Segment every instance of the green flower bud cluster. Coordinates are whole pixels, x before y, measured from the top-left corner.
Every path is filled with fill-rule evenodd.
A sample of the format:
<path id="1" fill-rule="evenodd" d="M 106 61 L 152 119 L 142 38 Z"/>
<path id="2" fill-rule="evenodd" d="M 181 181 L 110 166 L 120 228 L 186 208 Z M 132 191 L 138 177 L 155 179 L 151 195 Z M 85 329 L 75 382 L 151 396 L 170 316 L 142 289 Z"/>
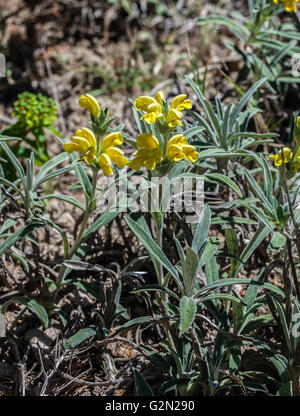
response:
<path id="1" fill-rule="evenodd" d="M 42 95 L 43 94 L 36 94 L 28 92 L 24 92 L 18 95 L 18 100 L 14 104 L 14 110 L 13 114 L 25 128 L 29 130 L 39 128 L 46 127 L 52 125 L 56 121 L 57 117 L 56 118 L 57 109 L 55 101 L 52 99 Z"/>

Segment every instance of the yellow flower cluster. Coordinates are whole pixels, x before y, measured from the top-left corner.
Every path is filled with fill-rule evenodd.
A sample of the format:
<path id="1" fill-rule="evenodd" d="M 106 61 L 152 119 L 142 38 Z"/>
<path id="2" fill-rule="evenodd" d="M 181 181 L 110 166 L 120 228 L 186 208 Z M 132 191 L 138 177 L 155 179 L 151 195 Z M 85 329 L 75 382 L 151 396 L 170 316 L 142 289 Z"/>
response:
<path id="1" fill-rule="evenodd" d="M 74 136 L 71 137 L 71 142 L 64 143 L 64 148 L 66 152 L 71 153 L 75 151 L 82 154 L 81 159 L 90 165 L 95 164 L 101 168 L 104 176 L 108 176 L 113 175 L 113 170 L 112 168 L 114 162 L 118 168 L 122 168 L 127 164 L 128 160 L 124 155 L 124 153 L 121 149 L 117 147 L 123 143 L 123 138 L 121 132 L 116 132 L 108 134 L 101 140 L 95 136 L 94 132 L 87 128 L 77 129 Z M 95 120 L 99 119 L 101 111 L 99 104 L 95 97 L 89 94 L 85 94 L 79 100 L 79 105 L 82 107 L 87 109 Z"/>
<path id="2" fill-rule="evenodd" d="M 300 1 L 300 0 L 281 0 L 281 1 L 284 5 L 285 6 L 285 10 L 289 12 L 296 12 L 297 10 L 297 2 L 299 5 Z M 273 0 L 273 1 L 276 5 L 278 2 L 278 0 Z"/>
<path id="3" fill-rule="evenodd" d="M 102 170 L 105 177 L 113 174 L 113 162 L 119 168 L 123 168 L 127 163 L 130 168 L 138 170 L 143 166 L 150 170 L 155 169 L 157 164 L 171 161 L 175 162 L 186 159 L 193 163 L 198 159 L 198 153 L 195 147 L 188 144 L 188 139 L 181 134 L 177 134 L 170 138 L 169 137 L 170 132 L 178 125 L 182 125 L 181 120 L 183 117 L 182 111 L 191 107 L 191 102 L 187 99 L 185 94 L 178 95 L 172 101 L 169 109 L 162 93 L 161 91 L 156 94 L 155 98 L 143 96 L 135 100 L 135 108 L 146 113 L 140 118 L 151 124 L 161 117 L 168 127 L 164 138 L 163 149 L 161 149 L 158 139 L 152 133 L 143 133 L 137 137 L 137 146 L 138 150 L 134 153 L 134 158 L 129 163 L 123 152 L 118 146 L 123 143 L 123 138 L 120 132 L 111 133 L 105 136 L 110 120 L 107 120 L 108 109 L 101 111 L 100 107 L 95 97 L 88 94 L 81 96 L 79 103 L 81 107 L 88 109 L 92 117 L 92 121 L 93 131 L 85 127 L 76 131 L 75 135 L 71 137 L 71 141 L 64 143 L 64 148 L 69 154 L 75 151 L 81 154 L 81 159 L 90 165 L 99 166 Z M 105 137 L 101 139 L 103 134 Z"/>
<path id="4" fill-rule="evenodd" d="M 296 153 L 294 157 L 293 155 L 293 151 L 289 148 L 284 146 L 283 151 L 283 158 L 282 155 L 282 151 L 280 151 L 277 155 L 273 155 L 269 156 L 270 159 L 274 161 L 274 163 L 277 167 L 281 166 L 284 162 L 287 166 L 288 171 L 294 174 L 298 172 L 300 169 L 300 148 L 299 148 Z"/>
<path id="5" fill-rule="evenodd" d="M 97 142 L 93 132 L 87 128 L 82 128 L 82 130 L 78 129 L 73 137 L 71 138 L 72 142 L 68 142 L 64 143 L 64 148 L 66 152 L 71 153 L 75 151 L 83 154 L 83 158 L 90 166 L 94 162 L 96 151 Z"/>
<path id="6" fill-rule="evenodd" d="M 142 115 L 141 120 L 145 120 L 149 124 L 155 123 L 158 119 L 162 119 L 170 128 L 174 128 L 178 125 L 182 126 L 181 120 L 183 117 L 182 111 L 185 109 L 190 109 L 192 105 L 190 100 L 185 98 L 188 97 L 184 94 L 177 95 L 172 101 L 169 109 L 166 102 L 162 91 L 159 91 L 155 96 L 155 98 L 148 96 L 141 96 L 134 101 L 135 107 L 138 111 L 143 111 L 146 113 Z"/>
<path id="7" fill-rule="evenodd" d="M 157 138 L 153 135 L 149 133 L 143 133 L 137 137 L 137 144 L 138 150 L 134 154 L 134 159 L 129 162 L 128 166 L 134 170 L 140 170 L 141 167 L 144 166 L 149 170 L 155 169 L 156 165 L 163 160 L 163 155 L 158 142 Z"/>
<path id="8" fill-rule="evenodd" d="M 74 136 L 71 138 L 72 142 L 68 142 L 64 144 L 64 149 L 69 153 L 76 151 L 82 154 L 82 159 L 86 161 L 90 166 L 95 162 L 102 170 L 105 177 L 113 174 L 112 166 L 114 162 L 118 168 L 122 168 L 126 165 L 128 161 L 126 157 L 124 157 L 124 153 L 120 148 L 116 147 L 123 143 L 123 138 L 120 132 L 111 133 L 107 135 L 102 139 L 101 143 L 97 143 L 97 140 L 93 132 L 87 128 L 82 128 L 81 130 L 77 130 Z"/>
<path id="9" fill-rule="evenodd" d="M 137 145 L 138 149 L 134 154 L 134 159 L 129 162 L 128 166 L 135 170 L 139 170 L 143 165 L 149 170 L 155 169 L 157 164 L 161 163 L 165 157 L 167 161 L 179 161 L 185 159 L 187 159 L 194 163 L 198 157 L 198 153 L 195 147 L 188 144 L 187 138 L 180 134 L 175 135 L 169 139 L 166 149 L 166 155 L 163 155 L 163 152 L 160 148 L 158 139 L 153 135 L 149 133 L 143 133 L 137 137 Z"/>
<path id="10" fill-rule="evenodd" d="M 186 137 L 185 137 L 181 134 L 177 134 L 172 137 L 168 142 L 167 147 L 167 159 L 170 161 L 179 161 L 185 159 L 185 158 L 189 160 L 193 163 L 197 160 L 198 156 L 198 152 L 197 152 L 195 147 L 191 145 L 189 145 Z"/>

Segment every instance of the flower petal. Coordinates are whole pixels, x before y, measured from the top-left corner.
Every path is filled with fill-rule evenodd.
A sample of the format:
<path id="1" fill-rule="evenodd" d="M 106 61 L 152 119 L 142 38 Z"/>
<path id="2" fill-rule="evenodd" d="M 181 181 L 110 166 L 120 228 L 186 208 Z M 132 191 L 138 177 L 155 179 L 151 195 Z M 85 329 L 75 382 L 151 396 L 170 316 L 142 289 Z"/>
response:
<path id="1" fill-rule="evenodd" d="M 65 143 L 64 144 L 64 149 L 66 152 L 71 153 L 75 151 L 80 152 L 81 152 L 81 146 L 76 143 L 71 142 L 67 142 Z"/>
<path id="2" fill-rule="evenodd" d="M 162 113 L 156 112 L 149 112 L 145 114 L 139 119 L 144 120 L 149 124 L 151 124 L 155 123 L 157 118 L 161 118 L 163 115 Z"/>
<path id="3" fill-rule="evenodd" d="M 135 158 L 128 162 L 128 166 L 132 169 L 137 171 L 141 169 L 142 165 L 143 165 L 144 159 L 143 157 L 135 157 Z"/>
<path id="4" fill-rule="evenodd" d="M 185 158 L 185 154 L 182 152 L 182 148 L 179 146 L 175 144 L 173 145 L 168 145 L 167 152 L 167 158 L 170 160 L 179 160 Z"/>
<path id="5" fill-rule="evenodd" d="M 164 95 L 162 91 L 158 91 L 155 96 L 155 100 L 159 103 L 160 106 L 162 107 L 164 99 Z"/>
<path id="6" fill-rule="evenodd" d="M 197 151 L 193 151 L 193 152 L 186 154 L 186 157 L 193 163 L 195 163 L 197 161 L 199 153 Z"/>
<path id="7" fill-rule="evenodd" d="M 99 164 L 100 168 L 102 169 L 103 173 L 104 176 L 108 176 L 113 175 L 113 171 L 111 167 L 111 161 L 109 157 L 109 156 L 104 153 L 102 153 L 100 157 Z"/>
<path id="8" fill-rule="evenodd" d="M 153 103 L 148 106 L 147 111 L 148 112 L 149 112 L 161 113 L 161 108 L 160 104 L 156 102 L 157 103 Z"/>
<path id="9" fill-rule="evenodd" d="M 115 147 L 111 147 L 107 149 L 106 149 L 105 153 L 108 155 L 112 162 L 116 163 L 116 165 L 120 168 L 122 168 L 127 164 L 128 160 L 128 159 L 123 156 L 124 154 L 124 152 L 120 149 Z"/>
<path id="10" fill-rule="evenodd" d="M 141 111 L 147 111 L 149 105 L 157 103 L 155 99 L 149 96 L 140 96 L 140 97 L 136 99 L 134 103 L 136 110 Z"/>
<path id="11" fill-rule="evenodd" d="M 95 157 L 95 148 L 91 148 L 88 152 L 84 158 L 85 161 L 90 165 L 92 165 L 94 161 Z"/>
<path id="12" fill-rule="evenodd" d="M 83 133 L 84 137 L 89 142 L 91 147 L 95 147 L 96 149 L 97 143 L 96 138 L 93 132 L 88 128 L 85 128 L 85 127 L 81 129 Z"/>
<path id="13" fill-rule="evenodd" d="M 71 137 L 71 139 L 74 143 L 77 143 L 80 147 L 81 148 L 80 152 L 84 153 L 91 147 L 89 141 L 88 143 L 87 139 L 78 136 L 75 136 Z"/>
<path id="14" fill-rule="evenodd" d="M 125 157 L 121 156 L 122 157 L 118 157 L 115 161 L 116 164 L 118 168 L 122 169 L 123 168 L 127 165 L 128 161 L 129 160 Z"/>
<path id="15" fill-rule="evenodd" d="M 172 137 L 171 138 L 168 142 L 168 145 L 176 144 L 180 146 L 189 144 L 188 143 L 187 138 L 181 134 L 177 134 Z"/>
<path id="16" fill-rule="evenodd" d="M 294 174 L 295 174 L 299 171 L 300 167 L 300 166 L 299 162 L 293 162 L 288 168 L 289 172 L 290 172 Z"/>
<path id="17" fill-rule="evenodd" d="M 149 133 L 143 133 L 137 137 L 137 144 L 138 148 L 144 148 L 144 147 L 150 150 L 155 149 L 159 147 L 159 143 L 156 137 L 153 135 Z"/>
<path id="18" fill-rule="evenodd" d="M 177 125 L 181 125 L 183 124 L 179 121 L 183 118 L 183 114 L 181 112 L 174 109 L 170 109 L 168 112 L 167 119 L 166 117 L 166 122 L 170 127 L 174 127 Z"/>
<path id="19" fill-rule="evenodd" d="M 292 157 L 293 152 L 292 152 L 290 148 L 284 148 L 283 150 L 284 156 L 284 160 L 286 164 Z M 281 156 L 281 151 L 280 154 Z"/>
<path id="20" fill-rule="evenodd" d="M 108 147 L 112 147 L 114 146 L 121 145 L 123 142 L 123 138 L 121 133 L 119 132 L 113 132 L 115 133 L 111 133 L 104 137 L 101 144 L 101 151 L 105 151 Z"/>
<path id="21" fill-rule="evenodd" d="M 114 159 L 112 158 L 123 156 L 124 154 L 123 150 L 117 147 L 110 147 L 106 149 L 105 152 L 111 159 L 112 160 Z"/>
<path id="22" fill-rule="evenodd" d="M 171 158 L 170 156 L 169 159 L 169 160 L 173 161 L 177 162 L 175 161 L 179 161 L 185 159 L 186 155 L 185 154 L 181 152 L 176 152 L 178 153 L 174 153 Z"/>
<path id="23" fill-rule="evenodd" d="M 187 96 L 186 94 L 181 94 L 176 96 L 175 96 L 171 103 L 170 108 L 172 109 L 176 109 L 179 105 Z"/>
<path id="24" fill-rule="evenodd" d="M 184 109 L 190 109 L 192 108 L 192 104 L 190 100 L 188 99 L 184 100 L 183 100 L 179 106 L 177 108 L 178 111 L 182 111 Z"/>
<path id="25" fill-rule="evenodd" d="M 79 100 L 79 105 L 83 108 L 87 108 L 90 113 L 91 113 L 93 117 L 98 118 L 100 114 L 100 107 L 98 102 L 96 99 L 96 98 L 89 94 L 85 94 L 87 95 L 82 95 Z"/>
<path id="26" fill-rule="evenodd" d="M 150 171 L 155 169 L 157 161 L 155 158 L 150 158 L 144 161 L 144 165 L 149 171 L 150 169 Z"/>

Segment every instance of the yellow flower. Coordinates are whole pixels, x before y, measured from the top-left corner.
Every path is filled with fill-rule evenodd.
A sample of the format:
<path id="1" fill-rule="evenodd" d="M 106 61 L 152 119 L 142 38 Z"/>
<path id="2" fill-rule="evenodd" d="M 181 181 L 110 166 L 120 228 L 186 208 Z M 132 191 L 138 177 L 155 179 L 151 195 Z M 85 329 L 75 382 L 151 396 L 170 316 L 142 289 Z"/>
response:
<path id="1" fill-rule="evenodd" d="M 82 158 L 90 165 L 94 164 L 97 155 L 99 154 L 99 159 L 97 156 L 97 159 L 99 166 L 103 171 L 104 176 L 108 176 L 113 174 L 112 164 L 115 163 L 118 168 L 122 168 L 127 164 L 128 160 L 124 156 L 124 152 L 120 149 L 115 147 L 123 143 L 123 138 L 120 132 L 111 133 L 104 137 L 100 145 L 100 150 L 98 147 L 96 138 L 93 132 L 87 128 L 82 128 L 81 130 L 77 130 L 74 136 L 71 138 L 72 142 L 68 142 L 64 144 L 64 149 L 69 153 L 76 151 L 82 154 Z"/>
<path id="2" fill-rule="evenodd" d="M 137 137 L 137 144 L 138 150 L 134 154 L 134 159 L 129 162 L 128 166 L 134 170 L 139 170 L 143 165 L 149 170 L 155 169 L 156 165 L 162 161 L 162 152 L 159 146 L 159 143 L 156 137 L 149 133 L 143 133 Z"/>
<path id="3" fill-rule="evenodd" d="M 168 112 L 166 119 L 166 123 L 167 123 L 169 127 L 175 127 L 178 125 L 182 126 L 183 125 L 180 120 L 183 118 L 183 113 L 175 109 L 170 109 Z"/>
<path id="4" fill-rule="evenodd" d="M 148 96 L 142 96 L 136 99 L 134 105 L 135 103 L 135 108 L 139 111 L 144 111 L 145 113 L 141 118 L 141 120 L 145 120 L 148 124 L 152 124 L 156 122 L 157 119 L 163 117 L 162 109 L 162 105 L 164 98 L 163 94 L 160 90 L 155 96 L 155 98 Z"/>
<path id="5" fill-rule="evenodd" d="M 113 161 L 117 166 L 118 168 L 122 168 L 126 165 L 128 161 L 126 157 L 124 157 L 124 152 L 120 149 L 115 147 L 123 143 L 123 138 L 121 132 L 114 132 L 116 133 L 111 133 L 104 137 L 101 143 L 100 157 L 99 161 L 99 165 L 103 172 L 104 176 L 108 176 L 113 174 L 112 165 Z"/>
<path id="6" fill-rule="evenodd" d="M 164 105 L 165 102 L 163 92 L 159 91 L 155 96 L 155 98 L 148 96 L 141 96 L 135 100 L 135 108 L 139 111 L 144 111 L 145 113 L 141 118 L 141 120 L 145 120 L 149 125 L 155 123 L 157 119 L 161 119 L 163 116 L 165 122 L 169 127 L 173 128 L 178 125 L 183 126 L 180 120 L 184 117 L 182 111 L 185 109 L 190 109 L 192 106 L 190 99 L 186 99 L 186 94 L 182 94 L 175 96 L 171 103 L 168 111 L 167 105 Z"/>
<path id="7" fill-rule="evenodd" d="M 72 142 L 64 143 L 64 148 L 66 152 L 71 153 L 75 151 L 83 154 L 83 159 L 91 166 L 95 158 L 97 142 L 94 134 L 89 128 L 83 128 L 76 131 L 74 136 L 71 138 Z"/>
<path id="8" fill-rule="evenodd" d="M 296 153 L 294 159 L 294 160 L 300 164 L 300 146 Z"/>
<path id="9" fill-rule="evenodd" d="M 300 167 L 300 163 L 296 162 L 293 162 L 293 164 L 292 162 L 288 168 L 288 171 L 292 173 L 292 174 L 296 174 L 299 171 Z"/>
<path id="10" fill-rule="evenodd" d="M 170 127 L 175 127 L 178 125 L 182 126 L 181 120 L 183 117 L 182 111 L 185 109 L 189 109 L 193 107 L 192 106 L 190 99 L 186 99 L 186 94 L 182 94 L 175 96 L 171 103 L 170 108 L 167 115 L 166 122 Z"/>
<path id="11" fill-rule="evenodd" d="M 276 166 L 281 166 L 283 161 L 282 160 L 282 153 L 281 150 L 277 155 L 273 155 L 269 156 L 269 157 L 272 161 L 273 159 Z M 290 148 L 285 147 L 283 150 L 284 156 L 284 162 L 285 164 L 289 162 L 292 158 L 293 154 Z"/>
<path id="12" fill-rule="evenodd" d="M 297 11 L 297 7 L 296 3 L 300 3 L 300 0 L 282 0 L 283 5 L 284 3 L 285 9 L 286 11 L 291 12 L 295 12 Z M 273 1 L 276 5 L 278 2 L 278 0 L 273 0 Z"/>
<path id="13" fill-rule="evenodd" d="M 193 163 L 197 161 L 198 156 L 198 152 L 197 152 L 195 147 L 191 145 L 189 145 L 186 137 L 185 137 L 181 134 L 177 134 L 172 137 L 168 142 L 167 147 L 167 159 L 171 161 L 179 161 L 186 158 L 189 160 Z"/>
<path id="14" fill-rule="evenodd" d="M 186 99 L 187 95 L 185 94 L 181 94 L 174 97 L 174 98 L 171 103 L 170 108 L 170 109 L 174 109 L 181 112 L 185 109 L 191 109 L 192 107 L 191 101 L 188 99 Z"/>
<path id="15" fill-rule="evenodd" d="M 98 118 L 100 114 L 100 107 L 98 102 L 96 99 L 96 98 L 89 94 L 85 94 L 87 95 L 82 95 L 79 100 L 79 104 L 82 108 L 86 108 L 95 119 L 99 119 Z"/>

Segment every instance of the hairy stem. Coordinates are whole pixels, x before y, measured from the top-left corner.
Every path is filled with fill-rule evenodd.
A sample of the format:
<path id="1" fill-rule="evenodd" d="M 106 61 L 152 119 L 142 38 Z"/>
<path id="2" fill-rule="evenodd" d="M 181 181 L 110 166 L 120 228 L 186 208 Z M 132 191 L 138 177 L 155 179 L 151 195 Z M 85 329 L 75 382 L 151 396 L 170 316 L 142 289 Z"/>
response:
<path id="1" fill-rule="evenodd" d="M 92 187 L 91 196 L 87 204 L 86 209 L 81 225 L 80 230 L 74 242 L 74 243 L 65 259 L 66 260 L 70 260 L 76 252 L 80 246 L 82 242 L 82 238 L 86 228 L 89 219 L 94 209 L 94 200 L 96 189 L 97 178 L 98 174 L 98 170 L 94 168 L 92 179 Z M 67 268 L 64 264 L 62 264 L 56 281 L 57 287 L 53 295 L 53 300 L 55 300 L 62 284 L 64 279 L 64 275 Z"/>

